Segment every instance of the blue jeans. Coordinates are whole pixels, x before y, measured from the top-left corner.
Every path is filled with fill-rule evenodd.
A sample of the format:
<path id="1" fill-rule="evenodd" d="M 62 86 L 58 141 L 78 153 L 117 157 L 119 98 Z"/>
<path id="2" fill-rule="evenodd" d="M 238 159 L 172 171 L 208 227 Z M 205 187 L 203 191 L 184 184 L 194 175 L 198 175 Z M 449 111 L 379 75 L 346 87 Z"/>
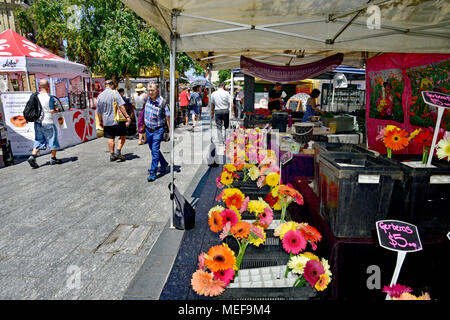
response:
<path id="1" fill-rule="evenodd" d="M 35 138 L 33 148 L 41 150 L 42 149 L 46 149 L 48 146 L 50 150 L 56 150 L 60 148 L 57 135 L 57 130 L 55 124 L 42 124 L 39 122 L 34 122 Z"/>
<path id="2" fill-rule="evenodd" d="M 160 143 L 163 138 L 164 130 L 164 126 L 152 132 L 146 128 L 146 134 L 147 142 L 151 152 L 152 160 L 150 169 L 150 173 L 155 174 L 159 162 L 162 168 L 168 166 L 167 162 L 160 151 Z"/>

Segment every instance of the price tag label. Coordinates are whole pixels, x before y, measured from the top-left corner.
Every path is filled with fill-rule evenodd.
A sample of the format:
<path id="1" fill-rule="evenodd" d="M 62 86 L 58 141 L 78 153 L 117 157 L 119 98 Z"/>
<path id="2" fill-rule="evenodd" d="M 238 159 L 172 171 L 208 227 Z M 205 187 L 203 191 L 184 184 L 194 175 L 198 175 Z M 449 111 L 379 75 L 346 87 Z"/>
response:
<path id="1" fill-rule="evenodd" d="M 405 222 L 394 220 L 384 220 L 376 222 L 376 228 L 378 236 L 380 246 L 389 250 L 396 251 L 400 251 L 411 252 L 418 251 L 422 250 L 422 245 L 419 236 L 418 231 L 416 226 Z"/>
<path id="2" fill-rule="evenodd" d="M 445 94 L 437 92 L 429 91 L 422 91 L 422 96 L 425 102 L 426 103 L 437 107 L 441 107 L 450 108 L 450 95 Z"/>
<path id="3" fill-rule="evenodd" d="M 281 165 L 285 165 L 287 163 L 291 160 L 292 160 L 293 156 L 293 153 L 289 151 L 287 151 L 287 152 L 283 154 L 280 158 L 280 161 Z"/>

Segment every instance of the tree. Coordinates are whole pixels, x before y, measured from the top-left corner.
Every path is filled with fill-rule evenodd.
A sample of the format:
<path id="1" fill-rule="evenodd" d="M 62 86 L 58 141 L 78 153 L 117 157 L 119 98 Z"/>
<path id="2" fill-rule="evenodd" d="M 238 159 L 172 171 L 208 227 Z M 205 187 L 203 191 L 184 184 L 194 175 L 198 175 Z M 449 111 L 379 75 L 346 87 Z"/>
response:
<path id="1" fill-rule="evenodd" d="M 225 81 L 231 77 L 231 70 L 229 69 L 225 69 L 227 70 L 220 70 L 218 73 L 219 79 L 219 83 L 225 82 Z"/>
<path id="2" fill-rule="evenodd" d="M 61 1 L 43 0 L 35 0 L 28 11 L 20 9 L 15 12 L 20 28 L 25 32 L 35 29 L 36 35 L 36 43 L 57 53 L 62 39 L 66 39 L 67 43 L 66 52 L 69 59 L 83 64 L 89 67 L 93 73 L 102 75 L 111 79 L 116 83 L 126 77 L 137 77 L 142 71 L 159 65 L 161 59 L 167 67 L 169 63 L 169 48 L 156 31 L 134 12 L 125 6 L 122 2 L 114 0 L 65 0 Z M 196 70 L 202 69 L 184 53 L 177 53 L 177 70 L 182 73 L 192 67 Z"/>

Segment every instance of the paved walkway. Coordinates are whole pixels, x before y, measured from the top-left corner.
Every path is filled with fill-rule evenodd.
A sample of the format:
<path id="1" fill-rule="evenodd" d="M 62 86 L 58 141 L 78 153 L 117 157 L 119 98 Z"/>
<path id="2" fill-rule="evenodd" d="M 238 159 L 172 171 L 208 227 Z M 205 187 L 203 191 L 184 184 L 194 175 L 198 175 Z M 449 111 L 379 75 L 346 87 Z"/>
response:
<path id="1" fill-rule="evenodd" d="M 65 162 L 61 165 L 49 166 L 50 155 L 38 157 L 39 169 L 32 170 L 27 162 L 0 169 L 0 299 L 123 299 L 126 292 L 141 267 L 148 267 L 150 252 L 160 256 L 164 239 L 154 246 L 161 234 L 172 237 L 174 245 L 159 265 L 158 279 L 154 278 L 149 283 L 143 285 L 153 293 L 146 298 L 158 299 L 176 254 L 183 231 L 167 229 L 171 210 L 168 187 L 171 177 L 170 173 L 151 183 L 146 181 L 150 160 L 150 154 L 147 145 L 139 146 L 136 140 L 127 140 L 123 152 L 128 160 L 122 163 L 110 163 L 105 139 L 101 138 L 57 152 L 59 157 Z M 209 168 L 200 162 L 190 161 L 185 159 L 201 159 L 201 147 L 188 154 L 187 137 L 192 137 L 187 127 L 177 130 L 175 184 L 188 200 L 195 202 L 196 189 Z M 170 142 L 162 143 L 163 154 L 170 162 Z M 195 131 L 209 132 L 209 120 L 204 116 L 202 126 Z"/>

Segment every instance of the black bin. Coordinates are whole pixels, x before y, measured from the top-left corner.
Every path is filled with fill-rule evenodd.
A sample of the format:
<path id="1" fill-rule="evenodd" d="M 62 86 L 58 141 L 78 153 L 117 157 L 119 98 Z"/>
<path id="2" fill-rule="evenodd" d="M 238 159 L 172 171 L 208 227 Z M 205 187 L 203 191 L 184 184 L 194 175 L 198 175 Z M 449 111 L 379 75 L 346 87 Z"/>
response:
<path id="1" fill-rule="evenodd" d="M 337 153 L 320 154 L 319 161 L 320 187 L 319 191 L 320 203 L 320 214 L 329 225 L 335 237 L 342 238 L 369 238 L 373 236 L 376 221 L 387 218 L 391 201 L 395 182 L 403 179 L 403 173 L 398 167 L 383 159 L 363 153 Z"/>
<path id="2" fill-rule="evenodd" d="M 353 144 L 338 143 L 320 142 L 314 142 L 313 148 L 314 150 L 314 177 L 313 190 L 318 196 L 319 192 L 320 178 L 319 173 L 319 157 L 321 153 L 336 152 L 354 152 L 359 153 L 372 154 L 372 151 L 366 149 L 360 146 Z"/>
<path id="3" fill-rule="evenodd" d="M 395 192 L 402 201 L 398 201 L 392 202 L 390 210 L 391 216 L 408 222 L 417 226 L 421 238 L 440 238 L 446 235 L 450 230 L 450 216 L 449 212 L 450 196 L 450 163 L 434 158 L 431 164 L 434 167 L 426 167 L 421 164 L 421 155 L 416 156 L 412 155 L 393 155 L 391 161 L 383 156 L 379 157 L 386 159 L 401 169 L 405 178 L 396 184 Z"/>
<path id="4" fill-rule="evenodd" d="M 286 128 L 288 123 L 288 113 L 286 112 L 273 112 L 272 115 L 273 116 L 272 121 L 272 129 L 277 130 L 279 130 L 279 132 L 286 132 Z"/>

